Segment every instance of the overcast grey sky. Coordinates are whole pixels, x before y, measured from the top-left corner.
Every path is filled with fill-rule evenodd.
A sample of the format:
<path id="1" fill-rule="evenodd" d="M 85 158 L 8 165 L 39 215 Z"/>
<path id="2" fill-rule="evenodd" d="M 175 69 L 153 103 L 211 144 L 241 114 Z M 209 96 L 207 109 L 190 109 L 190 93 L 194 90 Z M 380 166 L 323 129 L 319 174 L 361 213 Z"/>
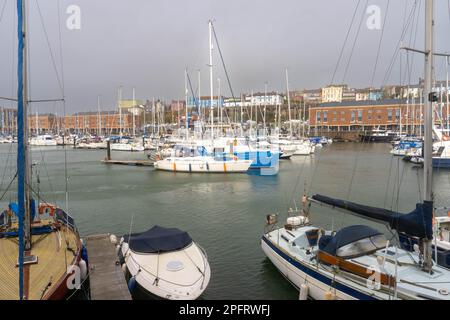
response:
<path id="1" fill-rule="evenodd" d="M 290 89 L 315 88 L 329 84 L 355 8 L 358 0 L 280 0 L 276 1 L 262 0 L 127 0 L 59 0 L 62 34 L 64 79 L 67 113 L 83 110 L 96 110 L 97 95 L 102 95 L 102 107 L 110 109 L 115 105 L 118 85 L 124 85 L 124 98 L 131 98 L 132 87 L 136 88 L 137 99 L 156 97 L 167 100 L 184 97 L 184 68 L 188 67 L 195 89 L 197 86 L 197 69 L 201 69 L 203 95 L 209 93 L 208 54 L 208 19 L 213 18 L 220 44 L 235 93 L 264 90 L 264 84 L 267 80 L 269 90 L 285 91 L 284 67 L 289 67 Z M 387 0 L 361 0 L 352 30 L 334 82 L 345 82 L 354 87 L 370 86 L 381 30 L 369 30 L 366 25 L 366 4 L 381 7 L 381 24 L 387 18 L 374 85 L 383 85 L 387 69 L 398 43 L 405 22 L 416 0 L 391 0 L 386 18 Z M 31 98 L 36 99 L 53 98 L 61 96 L 50 52 L 36 3 L 39 5 L 58 72 L 61 77 L 61 55 L 59 51 L 57 0 L 29 0 L 30 34 Z M 0 9 L 6 4 L 0 27 L 0 96 L 15 96 L 16 51 L 15 0 L 0 0 Z M 450 51 L 449 5 L 447 0 L 436 0 L 436 51 Z M 405 43 L 409 44 L 410 35 L 416 39 L 416 47 L 423 48 L 424 0 L 421 1 L 418 26 L 416 22 L 407 30 Z M 66 29 L 67 7 L 73 4 L 81 7 L 81 30 Z M 222 93 L 230 95 L 216 49 L 214 55 L 214 78 L 222 78 Z M 423 57 L 416 55 L 414 61 L 413 84 L 422 73 Z M 387 83 L 400 83 L 400 56 L 396 62 Z M 342 77 L 362 17 L 362 25 L 346 77 Z M 62 113 L 61 105 L 41 104 L 38 112 L 55 111 Z M 436 62 L 436 71 L 440 77 L 445 76 L 445 61 L 439 58 Z M 405 71 L 406 54 L 401 55 Z M 412 31 L 417 28 L 417 38 Z M 0 101 L 1 106 L 9 103 Z"/>

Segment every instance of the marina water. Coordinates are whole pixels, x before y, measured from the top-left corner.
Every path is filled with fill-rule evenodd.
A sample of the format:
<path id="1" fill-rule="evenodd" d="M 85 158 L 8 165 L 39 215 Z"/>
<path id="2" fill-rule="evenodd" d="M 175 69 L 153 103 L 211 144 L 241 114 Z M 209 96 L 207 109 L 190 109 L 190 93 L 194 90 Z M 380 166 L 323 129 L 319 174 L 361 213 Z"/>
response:
<path id="1" fill-rule="evenodd" d="M 203 299 L 298 299 L 298 293 L 279 273 L 262 252 L 259 242 L 264 229 L 265 215 L 279 212 L 279 222 L 284 223 L 288 209 L 301 205 L 301 198 L 305 189 L 309 196 L 317 192 L 366 204 L 404 212 L 410 212 L 420 197 L 422 185 L 422 169 L 389 154 L 391 146 L 387 144 L 334 143 L 311 156 L 298 156 L 286 161 L 281 161 L 279 174 L 274 176 L 261 176 L 255 173 L 243 174 L 190 174 L 156 171 L 152 168 L 144 167 L 106 165 L 100 162 L 105 156 L 105 151 L 67 149 L 69 202 L 70 211 L 76 220 L 81 236 L 109 232 L 120 236 L 126 233 L 144 231 L 156 224 L 186 230 L 207 252 L 212 274 L 210 283 L 204 294 Z M 56 203 L 65 209 L 64 152 L 62 147 L 32 147 L 33 172 L 33 180 L 39 173 L 40 183 L 39 191 L 47 202 Z M 332 211 L 313 204 L 311 208 L 312 220 L 315 225 L 335 229 L 352 224 L 367 224 L 371 223 L 346 214 Z M 4 144 L 0 146 L 1 194 L 15 174 L 16 145 Z M 450 171 L 441 170 L 434 173 L 435 202 L 437 207 L 450 207 Z M 112 152 L 113 159 L 147 159 L 144 153 Z M 16 189 L 13 185 L 0 202 L 4 208 L 15 198 Z M 381 231 L 387 231 L 382 225 L 371 224 Z M 439 214 L 445 214 L 449 209 L 443 209 Z"/>

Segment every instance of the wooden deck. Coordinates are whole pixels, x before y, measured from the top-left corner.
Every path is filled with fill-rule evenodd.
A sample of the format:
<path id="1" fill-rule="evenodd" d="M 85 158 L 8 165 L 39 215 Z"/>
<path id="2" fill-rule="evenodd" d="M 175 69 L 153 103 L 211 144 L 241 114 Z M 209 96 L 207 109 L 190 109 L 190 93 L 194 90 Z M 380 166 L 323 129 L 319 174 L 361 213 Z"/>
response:
<path id="1" fill-rule="evenodd" d="M 115 247 L 110 241 L 109 234 L 103 234 L 90 236 L 84 238 L 88 253 L 90 276 L 90 284 L 91 300 L 131 300 L 131 297 L 124 274 L 121 269 L 121 265 L 117 264 L 118 258 L 115 252 Z"/>
<path id="2" fill-rule="evenodd" d="M 126 165 L 133 166 L 153 166 L 154 164 L 154 162 L 153 161 L 143 160 L 102 160 L 103 163 L 106 164 Z"/>
<path id="3" fill-rule="evenodd" d="M 38 300 L 43 299 L 48 292 L 52 291 L 57 282 L 61 279 L 66 276 L 67 267 L 74 259 L 73 250 L 77 250 L 77 237 L 75 233 L 63 227 L 61 231 L 57 231 L 41 235 L 32 235 L 32 250 L 30 254 L 37 256 L 38 263 L 24 267 L 26 273 L 28 273 L 28 286 L 25 287 L 26 298 L 30 300 Z M 19 299 L 19 272 L 16 266 L 18 255 L 18 240 L 16 236 L 15 238 L 4 238 L 0 239 L 0 300 L 14 300 Z"/>

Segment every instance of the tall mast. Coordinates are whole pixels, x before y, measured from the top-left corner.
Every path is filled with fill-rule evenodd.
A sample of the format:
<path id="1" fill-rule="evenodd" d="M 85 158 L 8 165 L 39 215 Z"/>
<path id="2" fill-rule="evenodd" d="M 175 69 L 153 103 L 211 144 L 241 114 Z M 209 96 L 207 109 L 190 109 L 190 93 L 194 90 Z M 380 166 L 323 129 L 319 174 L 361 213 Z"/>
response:
<path id="1" fill-rule="evenodd" d="M 187 69 L 185 69 L 185 120 L 186 136 L 186 140 L 188 140 L 189 134 L 188 117 L 188 96 L 187 81 L 188 83 L 187 76 Z"/>
<path id="2" fill-rule="evenodd" d="M 119 132 L 120 140 L 122 137 L 122 114 L 121 109 L 122 91 L 122 86 L 120 86 L 118 90 L 118 99 L 119 117 Z"/>
<path id="3" fill-rule="evenodd" d="M 264 100 L 264 104 L 263 121 L 263 125 L 264 131 L 263 131 L 265 135 L 266 129 L 266 116 L 267 100 L 267 82 L 265 82 Z"/>
<path id="4" fill-rule="evenodd" d="M 209 20 L 209 61 L 210 81 L 210 94 L 211 102 L 210 100 L 211 106 L 210 114 L 211 128 L 211 136 L 212 144 L 214 141 L 214 128 L 213 130 L 214 122 L 214 109 L 213 102 L 214 94 L 213 89 L 214 91 L 213 84 L 213 69 L 212 52 L 213 48 L 212 39 L 212 22 L 213 21 Z"/>
<path id="5" fill-rule="evenodd" d="M 100 109 L 100 95 L 98 95 L 97 108 L 98 109 L 97 112 L 98 112 L 97 117 L 98 132 L 98 136 L 102 135 L 101 134 L 101 126 Z"/>
<path id="6" fill-rule="evenodd" d="M 221 137 L 223 134 L 223 108 L 221 96 L 221 81 L 220 77 L 217 79 L 218 83 L 218 107 L 220 111 L 220 117 Z"/>
<path id="7" fill-rule="evenodd" d="M 133 95 L 133 99 L 132 106 L 133 104 L 132 111 L 133 128 L 133 137 L 135 137 L 135 89 L 134 86 L 132 91 Z"/>
<path id="8" fill-rule="evenodd" d="M 449 122 L 449 82 L 449 68 L 448 70 L 449 64 L 449 58 L 447 55 L 446 60 L 446 119 L 447 117 L 446 122 L 447 130 L 449 130 L 450 129 Z M 447 132 L 447 136 L 448 134 L 449 136 L 450 132 Z"/>
<path id="9" fill-rule="evenodd" d="M 29 185 L 28 152 L 27 140 L 28 142 L 27 117 L 28 102 L 27 95 L 27 62 L 26 13 L 25 2 L 22 0 L 17 0 L 18 28 L 17 32 L 18 40 L 18 67 L 17 71 L 18 79 L 17 104 L 17 113 L 18 149 L 17 159 L 18 181 L 18 201 L 19 213 L 18 217 L 19 223 L 19 253 L 18 257 L 19 263 L 19 299 L 26 299 L 24 293 L 24 265 L 23 267 L 25 251 L 31 250 L 31 222 L 29 200 L 29 190 L 27 186 Z"/>
<path id="10" fill-rule="evenodd" d="M 285 71 L 286 73 L 286 82 L 287 94 L 288 108 L 289 124 L 290 128 L 290 132 L 291 140 L 293 139 L 292 125 L 290 101 L 289 87 L 289 83 L 288 72 L 287 67 Z"/>
<path id="11" fill-rule="evenodd" d="M 198 70 L 198 116 L 200 123 L 202 134 L 203 137 L 202 119 L 201 104 L 201 73 L 199 68 Z"/>
<path id="12" fill-rule="evenodd" d="M 425 13 L 426 17 L 425 28 L 425 77 L 424 90 L 425 108 L 424 149 L 424 201 L 433 201 L 432 186 L 432 154 L 433 150 L 432 131 L 433 122 L 432 101 L 431 97 L 432 93 L 433 61 L 433 23 L 433 0 L 426 0 L 426 8 Z M 422 268 L 426 271 L 431 272 L 433 263 L 432 260 L 432 256 L 431 239 L 425 239 L 423 245 L 424 264 Z"/>
<path id="13" fill-rule="evenodd" d="M 425 46 L 425 72 L 424 95 L 425 104 L 424 107 L 425 124 L 424 135 L 424 200 L 432 201 L 432 128 L 433 124 L 432 115 L 432 103 L 430 95 L 432 91 L 433 53 L 433 0 L 426 0 L 426 7 Z"/>

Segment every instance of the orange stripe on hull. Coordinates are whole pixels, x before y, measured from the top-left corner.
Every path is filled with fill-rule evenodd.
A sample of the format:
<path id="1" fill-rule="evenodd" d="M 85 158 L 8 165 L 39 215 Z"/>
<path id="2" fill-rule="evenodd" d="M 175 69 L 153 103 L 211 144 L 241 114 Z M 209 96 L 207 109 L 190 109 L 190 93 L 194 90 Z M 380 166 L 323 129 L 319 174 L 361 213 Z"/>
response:
<path id="1" fill-rule="evenodd" d="M 227 168 L 226 163 L 223 164 L 224 170 L 224 172 L 227 172 Z"/>

